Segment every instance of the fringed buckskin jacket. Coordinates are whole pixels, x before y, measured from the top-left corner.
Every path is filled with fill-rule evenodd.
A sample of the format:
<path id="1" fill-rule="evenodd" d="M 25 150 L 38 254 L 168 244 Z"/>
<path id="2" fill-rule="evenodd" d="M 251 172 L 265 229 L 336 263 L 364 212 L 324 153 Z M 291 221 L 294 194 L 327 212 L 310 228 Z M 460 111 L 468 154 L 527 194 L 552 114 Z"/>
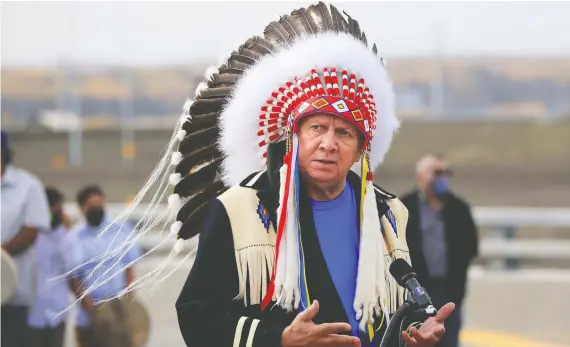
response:
<path id="1" fill-rule="evenodd" d="M 280 347 L 282 332 L 293 320 L 298 312 L 287 312 L 272 301 L 262 313 L 260 304 L 266 292 L 274 264 L 276 237 L 276 214 L 278 199 L 269 187 L 269 179 L 266 172 L 251 175 L 238 186 L 231 188 L 213 201 L 209 214 L 200 232 L 198 248 L 193 266 L 176 304 L 180 330 L 188 347 Z M 300 204 L 300 218 L 307 283 L 312 298 L 319 301 L 320 309 L 314 320 L 315 324 L 333 322 L 349 322 L 329 272 L 323 254 L 320 248 L 308 198 L 301 193 Z M 408 213 L 404 205 L 393 195 L 375 186 L 376 200 L 386 247 L 384 254 L 387 266 L 396 258 L 409 258 L 405 235 Z M 374 325 L 374 336 L 362 333 L 361 340 L 365 342 L 363 346 L 379 346 L 387 324 L 386 319 L 377 316 Z M 408 293 L 391 278 L 387 282 L 389 294 L 395 299 L 389 310 L 391 315 L 402 303 Z M 354 189 L 356 200 L 360 201 L 360 177 L 349 171 L 348 181 Z M 389 346 L 399 346 L 396 338 Z"/>

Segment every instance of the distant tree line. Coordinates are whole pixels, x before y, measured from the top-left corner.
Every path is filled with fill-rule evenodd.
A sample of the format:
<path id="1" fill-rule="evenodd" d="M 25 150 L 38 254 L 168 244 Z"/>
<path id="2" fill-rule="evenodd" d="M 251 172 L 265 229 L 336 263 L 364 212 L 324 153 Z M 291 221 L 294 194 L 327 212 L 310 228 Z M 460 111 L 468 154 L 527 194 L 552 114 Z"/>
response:
<path id="1" fill-rule="evenodd" d="M 545 78 L 529 80 L 513 80 L 489 71 L 483 68 L 473 70 L 469 77 L 471 82 L 459 85 L 453 85 L 448 80 L 444 80 L 443 91 L 443 108 L 446 114 L 459 116 L 463 113 L 476 114 L 484 114 L 493 106 L 509 103 L 519 103 L 526 102 L 542 104 L 550 116 L 570 113 L 570 81 L 561 81 Z M 54 110 L 58 108 L 59 103 L 57 99 L 35 99 L 28 97 L 17 97 L 13 95 L 3 96 L 1 102 L 2 115 L 24 120 L 35 120 L 44 110 Z M 155 96 L 153 97 L 136 92 L 132 101 L 134 116 L 151 116 L 178 115 L 185 100 L 172 97 L 165 99 Z M 431 103 L 433 90 L 431 86 L 427 83 L 416 82 L 405 86 L 395 86 L 399 110 L 414 109 L 429 111 Z M 115 117 L 120 115 L 122 110 L 121 99 L 101 99 L 85 96 L 78 100 L 79 104 L 69 103 L 71 99 L 67 98 L 67 110 L 74 110 L 83 115 L 107 115 Z M 197 76 L 189 80 L 189 84 L 195 85 L 200 78 Z M 175 94 L 181 94 L 178 90 Z"/>

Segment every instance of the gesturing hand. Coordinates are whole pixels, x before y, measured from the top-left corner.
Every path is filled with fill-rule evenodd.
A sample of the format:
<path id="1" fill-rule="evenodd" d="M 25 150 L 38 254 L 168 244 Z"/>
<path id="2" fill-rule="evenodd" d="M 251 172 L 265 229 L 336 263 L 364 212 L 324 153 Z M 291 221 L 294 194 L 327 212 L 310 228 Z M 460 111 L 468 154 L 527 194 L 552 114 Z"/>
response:
<path id="1" fill-rule="evenodd" d="M 455 304 L 451 303 L 448 303 L 440 309 L 435 317 L 430 317 L 421 325 L 419 329 L 413 328 L 415 327 L 410 328 L 410 333 L 404 332 L 402 334 L 404 342 L 410 347 L 432 347 L 439 341 L 445 332 L 444 322 L 455 309 Z"/>
<path id="2" fill-rule="evenodd" d="M 357 337 L 342 335 L 338 335 L 339 332 L 351 332 L 351 326 L 347 323 L 331 323 L 315 324 L 312 320 L 319 311 L 319 305 L 318 301 L 314 301 L 308 309 L 298 314 L 292 323 L 282 332 L 282 347 L 300 347 L 304 346 L 317 347 L 323 346 L 340 347 L 349 347 L 360 346 L 360 341 Z"/>

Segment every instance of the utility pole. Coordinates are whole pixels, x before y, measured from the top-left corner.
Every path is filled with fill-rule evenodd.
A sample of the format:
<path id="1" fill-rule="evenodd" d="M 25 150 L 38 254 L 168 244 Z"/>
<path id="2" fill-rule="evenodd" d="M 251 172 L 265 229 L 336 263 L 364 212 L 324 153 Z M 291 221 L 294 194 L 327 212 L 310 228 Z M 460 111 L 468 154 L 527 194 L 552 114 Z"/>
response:
<path id="1" fill-rule="evenodd" d="M 71 135 L 73 145 L 72 148 L 73 154 L 71 157 L 72 166 L 79 167 L 82 165 L 83 141 L 83 134 L 84 126 L 83 121 L 81 92 L 80 87 L 81 85 L 79 68 L 77 67 L 76 63 L 72 63 L 71 67 L 72 89 L 72 98 L 73 102 L 72 107 L 73 114 L 77 117 L 77 125 Z M 71 32 L 72 38 L 70 46 L 72 54 L 71 53 L 72 58 L 77 48 L 77 44 L 79 40 L 78 35 L 79 30 L 72 30 Z M 77 17 L 72 16 L 75 23 Z"/>
<path id="2" fill-rule="evenodd" d="M 83 124 L 81 114 L 81 99 L 78 91 L 79 87 L 76 69 L 69 62 L 64 60 L 59 62 L 59 68 L 62 74 L 62 83 L 58 98 L 57 104 L 58 111 L 64 114 L 71 114 L 75 120 L 68 129 L 68 152 L 69 164 L 74 167 L 78 167 L 82 165 L 82 151 L 83 129 Z"/>
<path id="3" fill-rule="evenodd" d="M 79 70 L 76 64 L 77 60 L 75 51 L 77 47 L 79 29 L 76 23 L 76 15 L 71 15 L 68 26 L 72 29 L 66 31 L 66 44 L 63 63 L 59 66 L 62 70 L 63 76 L 62 91 L 60 95 L 58 108 L 65 113 L 71 114 L 74 119 L 69 121 L 72 123 L 68 130 L 68 154 L 70 166 L 79 167 L 82 165 L 83 124 L 81 94 L 80 89 Z M 75 9 L 74 4 L 69 4 L 69 8 L 73 13 Z"/>
<path id="4" fill-rule="evenodd" d="M 77 125 L 71 133 L 70 139 L 71 145 L 70 162 L 73 167 L 80 167 L 82 164 L 82 155 L 83 133 L 83 128 L 82 105 L 80 92 L 79 88 L 80 86 L 78 72 L 76 68 L 72 65 L 71 70 L 71 80 L 72 90 L 71 94 L 72 108 L 72 112 L 77 118 Z"/>
<path id="5" fill-rule="evenodd" d="M 122 72 L 122 82 L 123 88 L 126 92 L 122 99 L 121 105 L 120 124 L 121 147 L 122 157 L 122 163 L 124 167 L 132 168 L 134 166 L 134 162 L 136 151 L 134 140 L 134 86 L 132 82 L 132 76 L 128 70 Z"/>
<path id="6" fill-rule="evenodd" d="M 444 68 L 444 54 L 443 29 L 440 21 L 436 21 L 434 24 L 434 35 L 435 49 L 433 57 L 433 72 L 431 84 L 431 113 L 432 117 L 443 117 L 445 113 L 444 94 L 445 85 L 444 83 L 445 79 Z"/>

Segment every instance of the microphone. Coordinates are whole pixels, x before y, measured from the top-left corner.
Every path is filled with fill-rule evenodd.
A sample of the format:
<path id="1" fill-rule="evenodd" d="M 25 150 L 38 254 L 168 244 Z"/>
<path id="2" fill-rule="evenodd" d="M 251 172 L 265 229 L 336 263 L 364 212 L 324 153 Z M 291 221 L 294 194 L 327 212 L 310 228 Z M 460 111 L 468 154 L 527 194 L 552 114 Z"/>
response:
<path id="1" fill-rule="evenodd" d="M 423 308 L 427 311 L 435 312 L 436 310 L 432 303 L 431 299 L 427 292 L 419 283 L 417 279 L 417 274 L 413 272 L 412 267 L 404 259 L 398 258 L 390 266 L 389 270 L 391 274 L 396 280 L 399 285 L 409 290 L 419 306 Z"/>

